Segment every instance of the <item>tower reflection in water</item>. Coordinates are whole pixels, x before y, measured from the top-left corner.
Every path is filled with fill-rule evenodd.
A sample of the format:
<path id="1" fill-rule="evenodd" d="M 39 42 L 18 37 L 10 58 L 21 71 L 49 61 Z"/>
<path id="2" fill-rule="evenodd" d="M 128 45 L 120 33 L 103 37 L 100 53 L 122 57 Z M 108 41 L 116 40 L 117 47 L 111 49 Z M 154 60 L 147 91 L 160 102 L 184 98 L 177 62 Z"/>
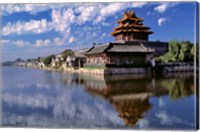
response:
<path id="1" fill-rule="evenodd" d="M 160 78 L 152 78 L 151 76 L 139 75 L 117 75 L 113 76 L 93 75 L 84 75 L 74 74 L 72 75 L 64 75 L 63 80 L 67 85 L 79 84 L 83 86 L 87 92 L 91 94 L 105 99 L 110 102 L 115 110 L 119 113 L 119 117 L 124 121 L 125 125 L 130 126 L 134 126 L 138 121 L 140 119 L 144 118 L 146 112 L 151 109 L 152 105 L 149 100 L 151 96 L 160 96 L 167 95 L 173 100 L 175 100 L 183 97 L 192 95 L 194 92 L 194 87 L 193 76 L 183 76 L 185 75 L 179 76 L 168 76 Z"/>

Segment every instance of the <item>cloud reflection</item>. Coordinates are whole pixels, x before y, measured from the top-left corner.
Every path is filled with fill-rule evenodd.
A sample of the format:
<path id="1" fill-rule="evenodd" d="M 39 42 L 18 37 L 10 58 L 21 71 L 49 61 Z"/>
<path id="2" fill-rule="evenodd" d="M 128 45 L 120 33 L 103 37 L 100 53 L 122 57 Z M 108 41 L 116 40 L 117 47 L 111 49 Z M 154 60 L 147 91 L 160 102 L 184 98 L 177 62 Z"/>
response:
<path id="1" fill-rule="evenodd" d="M 138 127 L 144 129 L 144 128 L 148 128 L 149 126 L 149 120 L 145 119 L 141 119 L 143 120 L 139 120 L 137 124 L 138 124 Z"/>
<path id="2" fill-rule="evenodd" d="M 23 109 L 28 107 L 29 108 L 33 108 L 30 115 L 25 113 L 20 115 L 12 111 L 11 115 L 9 111 L 4 111 L 4 115 L 3 122 L 4 125 L 11 125 L 16 126 L 14 125 L 24 126 L 35 127 L 33 126 L 42 127 L 78 127 L 82 128 L 87 127 L 108 127 L 112 126 L 118 127 L 123 126 L 123 121 L 119 118 L 117 114 L 110 105 L 109 103 L 103 100 L 98 100 L 91 96 L 90 97 L 87 93 L 83 93 L 82 89 L 77 88 L 75 89 L 55 89 L 56 95 L 47 95 L 49 94 L 36 93 L 30 94 L 24 93 L 22 89 L 17 93 L 4 93 L 3 97 L 3 102 L 8 105 L 8 107 L 12 109 L 19 108 Z M 43 115 L 39 111 L 35 111 L 39 108 L 42 109 L 46 109 L 50 108 L 53 114 L 53 117 Z M 39 88 L 45 88 L 45 85 L 39 85 Z M 58 122 L 55 124 L 53 123 Z"/>
<path id="3" fill-rule="evenodd" d="M 13 107 L 13 106 L 26 107 L 36 108 L 37 107 L 46 109 L 47 108 L 52 105 L 52 101 L 54 100 L 53 97 L 50 97 L 46 95 L 39 94 L 35 94 L 30 96 L 31 95 L 21 94 L 15 95 L 7 93 L 6 93 L 2 96 L 4 97 L 3 100 L 8 106 Z"/>
<path id="4" fill-rule="evenodd" d="M 163 111 L 159 111 L 159 112 L 155 114 L 155 118 L 156 116 L 160 121 L 161 124 L 165 125 L 180 124 L 184 124 L 188 126 L 194 127 L 194 124 L 179 118 L 174 116 L 168 115 L 168 113 L 166 111 L 162 110 Z"/>

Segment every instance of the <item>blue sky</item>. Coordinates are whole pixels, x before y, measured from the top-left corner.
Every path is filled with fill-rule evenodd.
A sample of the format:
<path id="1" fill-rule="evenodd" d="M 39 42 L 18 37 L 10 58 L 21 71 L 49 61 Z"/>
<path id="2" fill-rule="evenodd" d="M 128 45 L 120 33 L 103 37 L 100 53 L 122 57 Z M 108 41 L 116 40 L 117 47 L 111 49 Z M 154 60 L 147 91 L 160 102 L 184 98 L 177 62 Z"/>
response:
<path id="1" fill-rule="evenodd" d="M 150 35 L 149 40 L 154 41 L 158 40 L 163 41 L 169 41 L 175 39 L 180 41 L 187 40 L 194 42 L 195 29 L 195 12 L 196 2 L 130 2 L 122 3 L 76 3 L 54 4 L 9 4 L 1 6 L 2 14 L 2 28 L 1 32 L 2 38 L 1 42 L 3 49 L 3 61 L 12 60 L 19 58 L 25 59 L 34 58 L 41 56 L 45 56 L 59 53 L 66 49 L 77 49 L 89 47 L 95 42 L 97 44 L 115 41 L 115 37 L 109 36 L 115 26 L 119 25 L 115 22 L 119 19 L 122 18 L 124 11 L 128 11 L 133 10 L 137 16 L 144 19 L 144 24 L 149 27 L 150 27 L 154 34 Z"/>

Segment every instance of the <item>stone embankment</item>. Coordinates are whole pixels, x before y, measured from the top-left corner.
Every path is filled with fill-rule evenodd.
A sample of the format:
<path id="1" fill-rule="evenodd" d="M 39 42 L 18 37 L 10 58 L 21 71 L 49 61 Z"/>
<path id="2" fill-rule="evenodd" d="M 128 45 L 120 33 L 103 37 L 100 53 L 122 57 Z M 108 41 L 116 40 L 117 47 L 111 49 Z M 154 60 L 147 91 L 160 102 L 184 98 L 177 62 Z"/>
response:
<path id="1" fill-rule="evenodd" d="M 154 71 L 150 68 L 86 68 L 88 67 L 83 68 L 79 68 L 69 67 L 63 66 L 55 68 L 55 67 L 40 66 L 32 65 L 28 65 L 24 66 L 20 65 L 20 66 L 30 68 L 46 70 L 53 71 L 59 71 L 75 73 L 79 73 L 96 74 L 111 74 L 109 75 L 116 74 L 143 74 L 148 73 Z M 194 66 L 190 65 L 187 66 L 165 66 L 167 67 L 163 66 L 162 65 L 162 69 L 158 69 L 158 67 L 156 67 L 153 69 L 157 72 L 171 73 L 180 72 L 193 72 L 194 70 Z"/>

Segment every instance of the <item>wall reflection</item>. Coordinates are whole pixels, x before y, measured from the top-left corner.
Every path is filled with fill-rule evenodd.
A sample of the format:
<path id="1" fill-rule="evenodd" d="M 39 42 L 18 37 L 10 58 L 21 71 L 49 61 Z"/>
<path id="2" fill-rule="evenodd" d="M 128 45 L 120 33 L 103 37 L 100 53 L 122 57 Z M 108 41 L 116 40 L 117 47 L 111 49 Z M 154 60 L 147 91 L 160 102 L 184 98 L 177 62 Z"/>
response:
<path id="1" fill-rule="evenodd" d="M 192 95 L 194 92 L 194 87 L 193 76 L 184 75 L 180 76 L 169 75 L 161 78 L 157 77 L 152 78 L 151 76 L 139 75 L 119 75 L 115 76 L 89 75 L 76 75 L 72 75 L 75 77 L 71 77 L 69 82 L 69 75 L 63 75 L 62 81 L 68 85 L 79 84 L 83 86 L 87 92 L 91 94 L 105 99 L 111 103 L 114 109 L 118 112 L 118 116 L 123 120 L 125 125 L 130 126 L 134 126 L 140 119 L 144 118 L 145 114 L 152 106 L 149 101 L 150 96 L 156 96 L 169 95 L 172 100 L 181 98 Z"/>

